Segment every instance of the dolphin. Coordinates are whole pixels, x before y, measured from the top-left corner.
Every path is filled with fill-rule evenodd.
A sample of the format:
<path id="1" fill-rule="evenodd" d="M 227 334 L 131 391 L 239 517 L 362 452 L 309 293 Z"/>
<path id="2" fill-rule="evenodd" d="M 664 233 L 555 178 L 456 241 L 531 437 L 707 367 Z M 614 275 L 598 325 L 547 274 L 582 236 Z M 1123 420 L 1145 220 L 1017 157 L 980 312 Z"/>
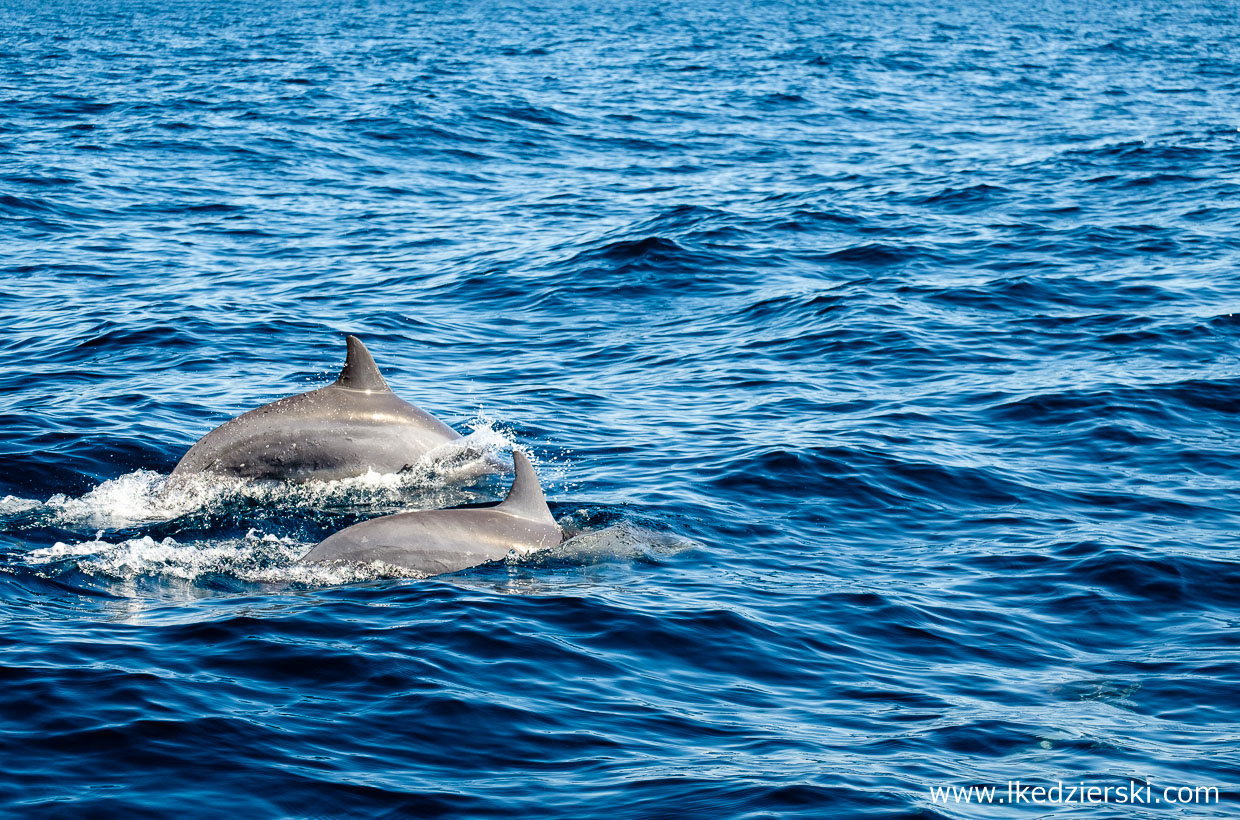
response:
<path id="1" fill-rule="evenodd" d="M 513 551 L 522 554 L 558 545 L 564 536 L 549 509 L 536 474 L 524 452 L 513 450 L 515 477 L 507 497 L 497 505 L 397 513 L 355 524 L 328 537 L 299 560 L 303 562 L 345 561 L 358 562 L 378 561 L 426 575 L 449 573 L 503 558 Z"/>
<path id="2" fill-rule="evenodd" d="M 402 400 L 391 391 L 367 349 L 356 336 L 347 336 L 346 362 L 335 382 L 320 389 L 287 397 L 242 414 L 213 430 L 192 446 L 171 472 L 170 481 L 204 473 L 259 479 L 328 480 L 360 475 L 371 470 L 383 474 L 405 471 L 436 447 L 462 438 L 456 431 L 426 412 Z"/>

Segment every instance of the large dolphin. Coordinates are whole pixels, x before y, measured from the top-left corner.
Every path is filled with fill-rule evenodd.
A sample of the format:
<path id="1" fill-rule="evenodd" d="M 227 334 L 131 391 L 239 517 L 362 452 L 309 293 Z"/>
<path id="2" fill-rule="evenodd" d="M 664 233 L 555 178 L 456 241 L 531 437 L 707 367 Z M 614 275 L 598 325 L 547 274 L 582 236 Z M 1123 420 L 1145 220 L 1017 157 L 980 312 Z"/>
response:
<path id="1" fill-rule="evenodd" d="M 561 530 L 550 512 L 537 476 L 527 457 L 521 451 L 513 450 L 515 477 L 510 491 L 503 501 L 494 506 L 407 512 L 380 517 L 353 525 L 330 536 L 301 558 L 306 562 L 340 561 L 363 562 L 378 561 L 427 575 L 453 572 L 506 557 L 511 550 L 521 554 L 554 546 L 562 541 Z"/>
<path id="2" fill-rule="evenodd" d="M 347 336 L 347 360 L 336 381 L 327 387 L 278 400 L 240 415 L 207 434 L 193 446 L 173 469 L 171 480 L 202 473 L 263 479 L 328 480 L 364 474 L 370 470 L 383 474 L 405 471 L 435 447 L 462 438 L 456 431 L 429 414 L 397 397 L 389 388 L 366 347 L 355 336 Z"/>

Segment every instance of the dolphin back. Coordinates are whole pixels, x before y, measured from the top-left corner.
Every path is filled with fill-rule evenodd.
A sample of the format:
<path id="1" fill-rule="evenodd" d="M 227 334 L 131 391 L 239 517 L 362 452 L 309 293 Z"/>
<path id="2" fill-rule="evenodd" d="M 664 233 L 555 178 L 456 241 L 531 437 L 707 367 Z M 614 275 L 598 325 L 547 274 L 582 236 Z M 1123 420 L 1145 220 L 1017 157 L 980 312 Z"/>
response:
<path id="1" fill-rule="evenodd" d="M 395 473 L 412 466 L 433 449 L 460 438 L 457 432 L 427 412 L 399 398 L 389 388 L 368 350 L 358 338 L 348 335 L 346 361 L 336 381 L 320 389 L 284 398 L 242 414 L 208 433 L 190 449 L 173 470 L 172 478 L 204 473 L 251 478 L 301 481 L 313 479 L 329 480 L 365 474 L 369 469 L 381 473 Z"/>
<path id="2" fill-rule="evenodd" d="M 494 507 L 415 511 L 384 516 L 359 523 L 333 534 L 316 546 L 300 560 L 307 562 L 338 561 L 380 562 L 426 575 L 453 572 L 504 558 L 511 552 L 522 554 L 560 544 L 562 533 L 550 511 L 532 465 L 523 453 L 514 450 L 515 480 L 505 500 Z"/>
<path id="3" fill-rule="evenodd" d="M 531 463 L 525 453 L 514 447 L 513 456 L 515 475 L 513 485 L 504 500 L 496 509 L 507 514 L 537 522 L 544 522 L 556 523 L 550 511 L 538 478 Z"/>
<path id="4" fill-rule="evenodd" d="M 367 348 L 357 337 L 350 335 L 346 337 L 347 350 L 345 363 L 334 385 L 348 389 L 372 391 L 391 391 Z"/>

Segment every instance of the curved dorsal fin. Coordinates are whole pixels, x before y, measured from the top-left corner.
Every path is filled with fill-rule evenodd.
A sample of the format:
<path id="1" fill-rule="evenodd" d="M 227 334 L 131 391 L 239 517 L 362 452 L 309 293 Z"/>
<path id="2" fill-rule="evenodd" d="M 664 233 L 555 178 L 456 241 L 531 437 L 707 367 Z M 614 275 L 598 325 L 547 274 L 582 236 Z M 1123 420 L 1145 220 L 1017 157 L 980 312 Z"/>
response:
<path id="1" fill-rule="evenodd" d="M 346 361 L 334 386 L 358 390 L 385 391 L 390 389 L 376 365 L 369 351 L 357 337 L 350 335 L 346 337 L 347 349 Z"/>
<path id="2" fill-rule="evenodd" d="M 527 456 L 519 450 L 514 448 L 513 457 L 515 476 L 510 491 L 498 508 L 506 513 L 535 521 L 545 521 L 554 524 L 555 520 L 551 514 L 537 476 Z"/>

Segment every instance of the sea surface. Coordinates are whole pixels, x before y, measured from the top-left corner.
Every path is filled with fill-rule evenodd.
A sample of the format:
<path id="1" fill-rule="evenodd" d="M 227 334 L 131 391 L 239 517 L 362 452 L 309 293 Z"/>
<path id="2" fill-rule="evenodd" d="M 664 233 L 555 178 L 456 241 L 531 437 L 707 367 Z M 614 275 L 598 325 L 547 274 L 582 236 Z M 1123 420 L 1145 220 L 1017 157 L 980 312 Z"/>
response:
<path id="1" fill-rule="evenodd" d="M 44 818 L 863 818 L 1240 816 L 1240 20 L 1234 2 L 1064 2 L 327 2 L 323 0 L 13 0 L 0 15 L 0 816 Z M 408 578 L 376 566 L 301 566 L 295 560 L 332 531 L 383 513 L 499 499 L 511 476 L 465 480 L 460 457 L 429 459 L 407 474 L 298 484 L 203 480 L 171 493 L 163 483 L 190 444 L 235 414 L 333 380 L 350 332 L 365 340 L 396 393 L 454 425 L 475 455 L 506 461 L 514 444 L 531 452 L 556 516 L 576 535 L 556 549 L 435 578 Z M 943 804 L 932 789 L 1010 783 L 1115 787 L 1103 806 Z M 1218 800 L 1116 804 L 1129 787 L 1216 787 Z"/>

